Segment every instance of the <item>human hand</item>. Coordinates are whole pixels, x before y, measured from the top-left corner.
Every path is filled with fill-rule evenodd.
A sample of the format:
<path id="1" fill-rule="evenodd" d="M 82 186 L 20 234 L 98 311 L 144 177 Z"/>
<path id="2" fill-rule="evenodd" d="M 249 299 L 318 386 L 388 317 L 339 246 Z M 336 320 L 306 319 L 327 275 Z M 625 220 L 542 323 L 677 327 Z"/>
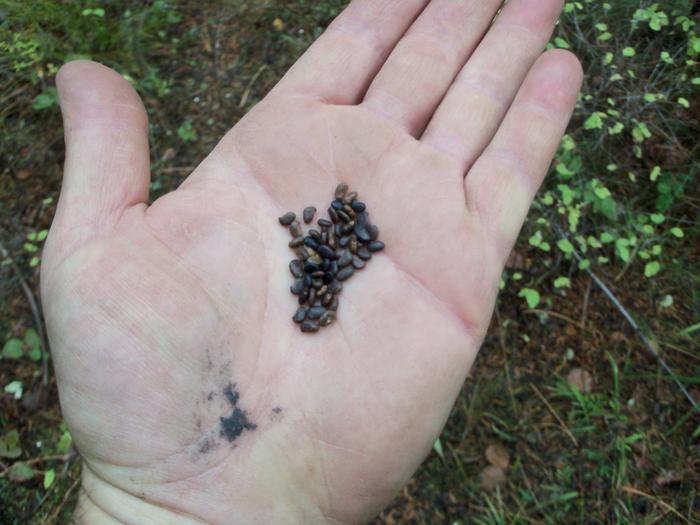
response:
<path id="1" fill-rule="evenodd" d="M 236 125 L 179 189 L 148 205 L 149 165 L 146 113 L 130 84 L 104 66 L 83 61 L 66 64 L 57 78 L 68 143 L 64 185 L 42 264 L 42 294 L 64 415 L 83 459 L 83 486 L 77 520 L 86 523 L 355 523 L 368 519 L 386 504 L 415 471 L 441 430 L 480 345 L 490 319 L 502 268 L 570 117 L 582 77 L 578 61 L 564 50 L 541 54 L 561 8 L 562 0 L 511 0 L 490 30 L 498 0 L 355 0 L 261 103 Z M 339 180 L 361 193 L 387 247 L 344 287 L 336 323 L 314 335 L 302 334 L 291 320 L 296 304 L 290 292 L 288 233 L 276 222 L 280 214 L 312 204 L 324 210 Z M 237 421 L 239 435 L 222 433 L 222 418 Z"/>

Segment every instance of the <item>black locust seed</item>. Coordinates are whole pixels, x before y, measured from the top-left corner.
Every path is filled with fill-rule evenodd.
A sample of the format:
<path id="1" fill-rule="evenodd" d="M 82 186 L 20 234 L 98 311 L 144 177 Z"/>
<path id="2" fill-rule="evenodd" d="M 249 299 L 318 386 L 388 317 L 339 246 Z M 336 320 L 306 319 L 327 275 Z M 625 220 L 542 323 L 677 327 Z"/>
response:
<path id="1" fill-rule="evenodd" d="M 340 200 L 334 200 L 333 202 L 332 200 L 331 206 L 334 210 L 338 211 L 343 210 L 344 206 L 344 203 Z"/>
<path id="2" fill-rule="evenodd" d="M 307 288 L 311 287 L 312 282 L 312 278 L 310 274 L 306 273 L 305 272 L 303 279 L 304 287 Z"/>
<path id="3" fill-rule="evenodd" d="M 326 245 L 320 245 L 317 251 L 322 257 L 329 259 L 331 259 L 335 258 L 335 252 L 331 248 Z"/>
<path id="4" fill-rule="evenodd" d="M 333 226 L 333 223 L 330 221 L 326 219 L 319 219 L 317 222 L 319 223 L 317 224 L 323 228 L 329 228 Z"/>
<path id="5" fill-rule="evenodd" d="M 339 183 L 335 190 L 335 198 L 338 199 L 342 199 L 346 194 L 348 190 L 349 189 L 347 184 L 345 183 Z"/>
<path id="6" fill-rule="evenodd" d="M 361 212 L 365 211 L 366 207 L 365 203 L 358 201 L 353 201 L 351 205 L 352 209 L 356 212 Z"/>
<path id="7" fill-rule="evenodd" d="M 341 237 L 338 241 L 338 245 L 342 247 L 347 247 L 350 241 L 351 237 L 349 236 L 343 236 L 345 237 Z"/>
<path id="8" fill-rule="evenodd" d="M 327 309 L 320 318 L 319 321 L 320 326 L 326 327 L 333 323 L 335 321 L 336 315 L 333 311 L 328 311 Z"/>
<path id="9" fill-rule="evenodd" d="M 327 309 L 322 306 L 315 306 L 311 308 L 310 308 L 307 315 L 309 319 L 315 320 L 320 318 L 326 311 L 326 310 Z"/>
<path id="10" fill-rule="evenodd" d="M 309 229 L 308 235 L 318 242 L 319 242 L 321 238 L 321 234 L 318 230 L 312 229 L 310 231 Z"/>
<path id="11" fill-rule="evenodd" d="M 309 252 L 305 247 L 301 247 L 297 252 L 298 257 L 302 260 L 306 260 L 310 257 L 310 253 Z"/>
<path id="12" fill-rule="evenodd" d="M 346 280 L 352 276 L 354 272 L 354 268 L 351 266 L 346 266 L 346 267 L 340 270 L 336 276 L 337 280 L 342 281 Z"/>
<path id="13" fill-rule="evenodd" d="M 307 333 L 311 333 L 318 332 L 320 328 L 319 324 L 317 322 L 311 321 L 304 321 L 301 325 L 301 331 Z"/>
<path id="14" fill-rule="evenodd" d="M 301 226 L 298 221 L 294 221 L 290 226 L 290 232 L 293 237 L 296 237 L 303 236 L 303 230 Z"/>
<path id="15" fill-rule="evenodd" d="M 297 278 L 301 278 L 303 275 L 303 270 L 301 261 L 295 259 L 290 262 L 289 268 L 293 276 Z"/>
<path id="16" fill-rule="evenodd" d="M 342 254 L 338 259 L 337 263 L 339 268 L 343 268 L 347 266 L 352 263 L 352 260 L 353 256 L 351 252 L 347 250 L 343 250 Z"/>
<path id="17" fill-rule="evenodd" d="M 278 219 L 280 224 L 284 226 L 289 226 L 296 219 L 296 215 L 292 212 L 288 212 L 283 215 Z"/>
<path id="18" fill-rule="evenodd" d="M 315 288 L 311 288 L 309 292 L 309 296 L 308 301 L 309 305 L 313 305 L 316 299 L 316 290 Z"/>
<path id="19" fill-rule="evenodd" d="M 343 210 L 339 210 L 337 213 L 341 220 L 346 223 L 350 222 L 352 220 L 350 216 Z"/>
<path id="20" fill-rule="evenodd" d="M 355 269 L 359 270 L 364 268 L 365 267 L 365 263 L 363 260 L 356 256 L 354 256 L 353 259 L 352 264 Z"/>
<path id="21" fill-rule="evenodd" d="M 297 323 L 300 323 L 304 321 L 307 315 L 308 309 L 308 308 L 303 306 L 298 308 L 294 316 L 293 317 L 293 321 Z"/>
<path id="22" fill-rule="evenodd" d="M 344 196 L 344 201 L 348 203 L 351 203 L 358 198 L 358 193 L 353 191 L 354 192 L 347 193 L 345 197 Z"/>
<path id="23" fill-rule="evenodd" d="M 303 211 L 303 219 L 306 224 L 312 223 L 311 222 L 316 212 L 317 211 L 315 207 L 311 206 L 306 208 Z"/>
<path id="24" fill-rule="evenodd" d="M 366 260 L 370 260 L 372 256 L 372 255 L 369 250 L 368 247 L 363 246 L 359 248 L 358 247 L 357 254 L 361 259 Z"/>
<path id="25" fill-rule="evenodd" d="M 318 289 L 317 294 L 319 297 L 323 296 L 327 293 L 328 289 L 328 286 L 325 284 Z"/>
<path id="26" fill-rule="evenodd" d="M 299 295 L 298 304 L 303 305 L 309 298 L 309 290 L 305 288 Z"/>
<path id="27" fill-rule="evenodd" d="M 318 242 L 310 236 L 306 236 L 305 238 L 304 236 L 304 245 L 313 249 L 316 250 L 318 249 Z"/>
<path id="28" fill-rule="evenodd" d="M 377 226 L 375 225 L 369 225 L 368 224 L 367 229 L 370 234 L 370 237 L 372 241 L 378 240 L 377 239 L 379 235 L 379 230 Z"/>
<path id="29" fill-rule="evenodd" d="M 303 244 L 304 240 L 303 236 L 298 236 L 291 240 L 288 245 L 291 248 L 295 248 L 299 247 Z"/>
<path id="30" fill-rule="evenodd" d="M 315 272 L 320 270 L 320 266 L 316 264 L 310 260 L 308 260 L 304 266 L 303 269 L 306 273 L 312 274 Z"/>
<path id="31" fill-rule="evenodd" d="M 327 307 L 332 303 L 334 295 L 330 293 L 327 293 L 323 295 L 322 302 L 322 306 Z"/>
<path id="32" fill-rule="evenodd" d="M 337 295 L 333 295 L 333 299 L 331 304 L 328 308 L 328 309 L 333 311 L 337 311 L 339 303 L 338 297 Z"/>
<path id="33" fill-rule="evenodd" d="M 290 288 L 292 294 L 296 295 L 300 295 L 301 293 L 305 288 L 304 283 L 302 279 L 296 279 L 294 283 Z"/>
<path id="34" fill-rule="evenodd" d="M 330 284 L 328 289 L 331 294 L 335 294 L 339 293 L 342 289 L 343 286 L 341 282 L 337 280 L 333 280 Z"/>
<path id="35" fill-rule="evenodd" d="M 336 211 L 334 208 L 330 207 L 328 210 L 328 214 L 331 219 L 331 220 L 333 223 L 337 223 L 339 219 Z"/>
<path id="36" fill-rule="evenodd" d="M 371 252 L 375 252 L 383 250 L 385 248 L 385 244 L 383 242 L 379 241 L 372 241 L 367 245 L 367 249 Z"/>

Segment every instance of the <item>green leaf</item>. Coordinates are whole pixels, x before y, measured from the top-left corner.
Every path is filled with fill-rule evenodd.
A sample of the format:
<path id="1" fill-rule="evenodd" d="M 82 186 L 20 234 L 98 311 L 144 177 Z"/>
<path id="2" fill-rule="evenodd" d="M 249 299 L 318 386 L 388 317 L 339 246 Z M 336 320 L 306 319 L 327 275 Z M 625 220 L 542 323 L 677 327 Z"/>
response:
<path id="1" fill-rule="evenodd" d="M 554 44 L 559 48 L 565 49 L 569 49 L 569 45 L 566 40 L 560 37 L 556 37 L 554 40 Z"/>
<path id="2" fill-rule="evenodd" d="M 55 479 L 55 470 L 53 469 L 49 469 L 44 473 L 43 484 L 44 489 L 48 489 L 53 483 Z"/>
<path id="3" fill-rule="evenodd" d="M 38 242 L 42 242 L 47 238 L 48 234 L 48 230 L 45 229 L 38 232 L 36 241 L 37 240 Z"/>
<path id="4" fill-rule="evenodd" d="M 661 170 L 659 166 L 656 166 L 651 170 L 650 175 L 650 181 L 655 182 L 658 178 L 661 173 Z"/>
<path id="5" fill-rule="evenodd" d="M 40 258 L 38 256 L 34 256 L 30 259 L 29 266 L 32 268 L 34 268 L 38 266 L 40 262 Z"/>
<path id="6" fill-rule="evenodd" d="M 529 242 L 530 245 L 537 247 L 542 243 L 543 238 L 541 232 L 538 230 L 535 234 L 530 237 Z"/>
<path id="7" fill-rule="evenodd" d="M 529 308 L 532 309 L 536 308 L 540 302 L 540 296 L 539 292 L 533 289 L 529 288 L 522 288 L 517 296 L 525 298 Z"/>
<path id="8" fill-rule="evenodd" d="M 30 349 L 27 353 L 28 357 L 33 361 L 36 362 L 40 361 L 42 357 L 42 353 L 41 348 L 38 347 Z"/>
<path id="9" fill-rule="evenodd" d="M 41 346 L 41 342 L 38 334 L 33 328 L 29 328 L 25 333 L 24 339 L 24 343 L 31 349 L 35 348 L 39 348 Z"/>
<path id="10" fill-rule="evenodd" d="M 67 453 L 71 449 L 72 443 L 72 437 L 70 433 L 66 430 L 62 435 L 58 443 L 56 448 L 59 453 L 63 454 Z"/>
<path id="11" fill-rule="evenodd" d="M 679 97 L 677 100 L 678 104 L 687 109 L 690 107 L 690 103 L 687 99 L 683 97 Z"/>
<path id="12" fill-rule="evenodd" d="M 600 241 L 605 244 L 610 243 L 614 241 L 614 237 L 609 233 L 607 232 L 602 232 L 600 236 Z"/>
<path id="13" fill-rule="evenodd" d="M 50 108 L 58 104 L 58 96 L 56 88 L 52 87 L 48 87 L 46 91 L 40 94 L 35 98 L 33 103 L 32 108 L 36 110 L 41 110 Z"/>
<path id="14" fill-rule="evenodd" d="M 29 253 L 35 253 L 38 251 L 38 247 L 36 245 L 29 243 L 24 243 L 23 246 L 24 250 L 28 252 Z"/>
<path id="15" fill-rule="evenodd" d="M 678 238 L 682 238 L 684 237 L 684 233 L 682 229 L 678 227 L 672 227 L 670 231 L 672 235 Z"/>
<path id="16" fill-rule="evenodd" d="M 19 445 L 19 434 L 17 430 L 11 430 L 0 438 L 0 457 L 14 459 L 18 457 L 23 453 Z"/>
<path id="17" fill-rule="evenodd" d="M 659 303 L 659 305 L 663 308 L 668 308 L 672 306 L 674 302 L 673 296 L 668 294 L 663 297 Z"/>
<path id="18" fill-rule="evenodd" d="M 581 270 L 585 270 L 589 268 L 590 268 L 591 263 L 590 262 L 588 259 L 583 259 L 579 262 L 578 267 Z"/>
<path id="19" fill-rule="evenodd" d="M 603 119 L 606 115 L 600 112 L 594 112 L 588 117 L 584 123 L 584 129 L 588 130 L 597 129 L 601 129 L 603 126 Z"/>
<path id="20" fill-rule="evenodd" d="M 619 134 L 623 131 L 625 127 L 623 123 L 619 122 L 618 122 L 613 125 L 613 126 L 608 128 L 608 131 L 609 135 L 615 135 Z"/>
<path id="21" fill-rule="evenodd" d="M 438 437 L 434 443 L 433 448 L 436 453 L 441 459 L 445 463 L 445 459 L 444 452 L 440 438 Z"/>
<path id="22" fill-rule="evenodd" d="M 574 252 L 574 247 L 570 241 L 566 239 L 562 239 L 557 242 L 557 247 L 565 254 L 570 254 Z"/>
<path id="23" fill-rule="evenodd" d="M 16 400 L 21 399 L 23 394 L 23 385 L 21 381 L 18 380 L 10 382 L 4 389 L 5 392 L 13 395 Z"/>
<path id="24" fill-rule="evenodd" d="M 661 266 L 658 261 L 653 261 L 646 264 L 644 272 L 645 277 L 649 278 L 653 277 L 659 273 Z"/>
<path id="25" fill-rule="evenodd" d="M 700 330 L 700 323 L 698 323 L 687 327 L 679 332 L 679 335 L 684 336 L 688 336 L 697 331 Z"/>
<path id="26" fill-rule="evenodd" d="M 570 287 L 570 279 L 566 277 L 562 276 L 557 278 L 554 282 L 554 287 L 557 288 Z"/>
<path id="27" fill-rule="evenodd" d="M 8 476 L 11 481 L 17 483 L 21 483 L 32 479 L 35 475 L 35 471 L 31 466 L 24 462 L 18 462 L 13 464 L 9 471 Z"/>
<path id="28" fill-rule="evenodd" d="M 618 255 L 623 262 L 629 262 L 630 258 L 629 241 L 630 240 L 622 238 L 624 239 L 618 239 L 615 244 Z"/>
<path id="29" fill-rule="evenodd" d="M 2 357 L 10 359 L 17 359 L 21 357 L 23 352 L 22 349 L 22 341 L 18 339 L 14 338 L 9 340 L 4 344 L 2 352 Z"/>
<path id="30" fill-rule="evenodd" d="M 651 221 L 655 224 L 662 224 L 665 220 L 665 216 L 662 214 L 658 213 L 654 213 L 650 215 L 650 217 Z"/>
<path id="31" fill-rule="evenodd" d="M 636 55 L 636 51 L 634 48 L 630 47 L 625 47 L 622 51 L 623 56 L 628 57 L 632 57 Z"/>

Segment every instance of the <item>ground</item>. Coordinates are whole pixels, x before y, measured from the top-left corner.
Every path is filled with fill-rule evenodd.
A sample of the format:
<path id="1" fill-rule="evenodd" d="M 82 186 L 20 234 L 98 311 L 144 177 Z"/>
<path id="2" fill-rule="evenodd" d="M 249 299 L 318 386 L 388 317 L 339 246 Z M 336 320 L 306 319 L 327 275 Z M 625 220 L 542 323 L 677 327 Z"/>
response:
<path id="1" fill-rule="evenodd" d="M 584 0 L 568 4 L 551 46 L 572 48 L 582 59 L 587 76 L 571 126 L 504 273 L 501 296 L 484 346 L 434 452 L 376 523 L 480 524 L 523 523 L 700 523 L 700 416 L 684 393 L 700 404 L 700 194 L 698 190 L 700 105 L 698 67 L 697 2 L 676 0 L 660 4 L 631 0 L 608 4 Z M 273 0 L 255 3 L 232 0 L 221 2 L 111 1 L 102 9 L 82 1 L 4 2 L 0 15 L 0 322 L 2 409 L 0 420 L 0 523 L 63 523 L 70 520 L 81 466 L 62 421 L 43 332 L 38 292 L 38 266 L 44 232 L 50 225 L 60 184 L 63 155 L 62 130 L 53 87 L 56 68 L 70 57 L 87 56 L 103 61 L 129 77 L 142 96 L 151 118 L 152 197 L 175 188 L 229 127 L 253 106 L 344 5 L 342 1 Z M 608 285 L 613 301 L 596 282 Z M 624 312 L 640 325 L 634 329 Z"/>

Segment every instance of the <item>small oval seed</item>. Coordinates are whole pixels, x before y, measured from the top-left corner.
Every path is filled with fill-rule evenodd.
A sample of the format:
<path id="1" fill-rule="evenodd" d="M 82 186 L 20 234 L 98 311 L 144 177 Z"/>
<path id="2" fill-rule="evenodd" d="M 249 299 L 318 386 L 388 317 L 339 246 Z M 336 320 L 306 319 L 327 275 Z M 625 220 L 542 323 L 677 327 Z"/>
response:
<path id="1" fill-rule="evenodd" d="M 377 226 L 372 224 L 367 226 L 367 229 L 370 234 L 370 239 L 373 241 L 377 240 L 379 235 L 379 230 Z"/>
<path id="2" fill-rule="evenodd" d="M 311 333 L 318 332 L 320 328 L 318 323 L 313 321 L 304 321 L 301 325 L 301 331 L 307 333 Z"/>
<path id="3" fill-rule="evenodd" d="M 309 206 L 304 209 L 302 214 L 304 222 L 307 224 L 311 223 L 315 214 L 317 210 L 314 206 Z"/>
<path id="4" fill-rule="evenodd" d="M 306 317 L 308 311 L 307 307 L 302 306 L 297 309 L 297 310 L 293 317 L 293 321 L 296 323 L 300 323 L 304 321 Z"/>
<path id="5" fill-rule="evenodd" d="M 300 259 L 304 261 L 308 259 L 310 256 L 310 254 L 306 247 L 301 247 L 296 252 L 299 258 Z"/>
<path id="6" fill-rule="evenodd" d="M 339 184 L 338 184 L 335 190 L 335 198 L 338 199 L 342 199 L 346 194 L 348 190 L 349 189 L 347 184 L 345 183 L 341 183 Z"/>
<path id="7" fill-rule="evenodd" d="M 292 212 L 290 211 L 279 217 L 279 223 L 284 226 L 289 226 L 296 219 L 296 215 Z"/>
<path id="8" fill-rule="evenodd" d="M 362 246 L 358 248 L 357 253 L 357 254 L 361 259 L 366 260 L 370 260 L 372 256 L 372 255 L 366 246 Z"/>
<path id="9" fill-rule="evenodd" d="M 317 250 L 318 246 L 318 242 L 310 236 L 306 236 L 305 238 L 304 236 L 304 245 L 311 248 L 315 250 Z"/>
<path id="10" fill-rule="evenodd" d="M 339 210 L 337 213 L 341 220 L 346 223 L 350 222 L 352 220 L 350 216 L 343 210 Z"/>
<path id="11" fill-rule="evenodd" d="M 359 213 L 365 211 L 367 205 L 363 202 L 356 200 L 352 202 L 351 206 L 354 211 Z"/>
<path id="12" fill-rule="evenodd" d="M 290 288 L 291 293 L 295 295 L 299 295 L 305 288 L 304 283 L 302 279 L 296 279 L 294 283 Z"/>
<path id="13" fill-rule="evenodd" d="M 330 293 L 325 293 L 327 294 L 323 295 L 322 302 L 322 306 L 326 307 L 330 306 L 333 300 L 334 295 Z"/>
<path id="14" fill-rule="evenodd" d="M 328 212 L 329 217 L 330 217 L 332 222 L 335 223 L 337 223 L 339 219 L 337 215 L 337 213 L 335 209 L 331 207 L 329 207 Z"/>
<path id="15" fill-rule="evenodd" d="M 290 262 L 289 267 L 290 271 L 294 277 L 299 278 L 303 277 L 303 267 L 301 261 L 295 259 Z"/>
<path id="16" fill-rule="evenodd" d="M 348 193 L 344 198 L 345 202 L 350 203 L 352 203 L 352 201 L 356 200 L 358 196 L 358 193 L 353 191 L 353 192 Z"/>
<path id="17" fill-rule="evenodd" d="M 354 268 L 351 266 L 345 266 L 347 267 L 341 269 L 336 276 L 336 280 L 342 281 L 346 280 L 352 276 L 354 272 Z"/>
<path id="18" fill-rule="evenodd" d="M 365 263 L 362 259 L 357 256 L 354 256 L 353 259 L 352 264 L 355 269 L 359 270 L 364 268 L 365 264 Z"/>
<path id="19" fill-rule="evenodd" d="M 302 236 L 298 236 L 291 240 L 288 245 L 291 248 L 295 248 L 299 247 L 303 245 L 304 239 Z"/>
<path id="20" fill-rule="evenodd" d="M 343 286 L 341 282 L 337 280 L 335 280 L 330 283 L 328 289 L 331 294 L 336 294 L 338 293 L 342 290 Z"/>
<path id="21" fill-rule="evenodd" d="M 379 241 L 372 241 L 367 245 L 367 249 L 371 252 L 375 252 L 383 250 L 385 248 L 385 244 L 383 242 Z"/>
<path id="22" fill-rule="evenodd" d="M 309 292 L 308 304 L 311 305 L 313 305 L 316 299 L 316 290 L 315 288 L 311 288 Z"/>
<path id="23" fill-rule="evenodd" d="M 324 327 L 328 326 L 334 322 L 336 317 L 335 313 L 332 311 L 328 311 L 328 310 L 324 312 L 324 314 L 320 317 L 319 322 L 319 324 Z"/>
<path id="24" fill-rule="evenodd" d="M 318 225 L 322 227 L 329 228 L 333 226 L 333 224 L 331 221 L 322 218 L 317 221 Z"/>
<path id="25" fill-rule="evenodd" d="M 351 252 L 347 250 L 343 250 L 342 254 L 338 259 L 337 263 L 339 268 L 343 268 L 347 266 L 352 263 L 353 256 Z"/>
<path id="26" fill-rule="evenodd" d="M 299 222 L 298 221 L 294 221 L 290 226 L 290 234 L 294 237 L 303 236 L 303 230 Z"/>
<path id="27" fill-rule="evenodd" d="M 320 245 L 318 249 L 318 254 L 325 258 L 331 259 L 335 258 L 335 252 L 331 248 L 326 245 Z"/>
<path id="28" fill-rule="evenodd" d="M 309 310 L 307 314 L 308 318 L 314 320 L 318 319 L 326 312 L 326 308 L 322 306 L 314 306 L 309 309 Z"/>

